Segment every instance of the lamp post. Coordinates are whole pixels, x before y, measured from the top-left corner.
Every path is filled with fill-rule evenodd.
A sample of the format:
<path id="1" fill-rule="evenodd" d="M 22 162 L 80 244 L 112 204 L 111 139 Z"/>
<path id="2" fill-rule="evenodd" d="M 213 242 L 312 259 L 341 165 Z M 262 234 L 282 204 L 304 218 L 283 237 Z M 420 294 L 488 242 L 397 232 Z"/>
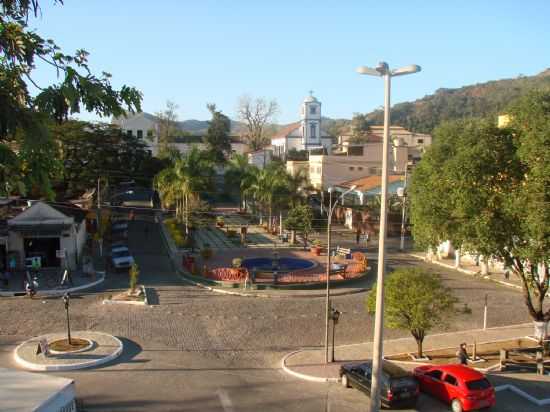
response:
<path id="1" fill-rule="evenodd" d="M 332 195 L 333 187 L 328 187 L 329 195 L 328 222 L 327 223 L 327 257 L 326 280 L 326 301 L 325 316 L 326 320 L 325 335 L 325 363 L 333 362 L 329 357 L 329 329 L 331 316 L 330 311 L 330 281 L 331 259 L 331 221 L 333 213 L 337 205 L 339 200 L 343 200 L 344 196 L 355 189 L 356 185 L 354 185 L 342 194 L 332 206 Z"/>
<path id="2" fill-rule="evenodd" d="M 415 73 L 421 70 L 420 66 L 414 65 L 407 66 L 397 69 L 391 70 L 386 62 L 380 62 L 376 68 L 362 66 L 357 69 L 357 73 L 384 78 L 385 89 L 384 122 L 383 150 L 382 165 L 381 209 L 380 214 L 379 249 L 378 255 L 377 284 L 376 304 L 374 337 L 373 348 L 373 365 L 370 404 L 370 411 L 375 412 L 379 411 L 380 405 L 380 397 L 383 344 L 383 297 L 384 290 L 383 286 L 385 263 L 385 251 L 387 208 L 388 164 L 389 131 L 390 121 L 390 101 L 391 77 Z"/>
<path id="3" fill-rule="evenodd" d="M 402 215 L 401 228 L 400 247 L 400 251 L 404 251 L 405 235 L 405 231 L 406 203 L 407 191 L 406 193 L 407 187 L 407 183 L 408 167 L 406 167 L 405 172 L 405 177 L 404 184 L 403 188 L 399 188 L 402 190 L 398 190 L 398 194 L 402 199 Z"/>
<path id="4" fill-rule="evenodd" d="M 70 296 L 67 292 L 63 297 L 63 300 L 66 312 L 67 324 L 67 332 L 68 342 L 69 346 L 72 345 L 71 340 L 70 328 L 69 309 Z"/>

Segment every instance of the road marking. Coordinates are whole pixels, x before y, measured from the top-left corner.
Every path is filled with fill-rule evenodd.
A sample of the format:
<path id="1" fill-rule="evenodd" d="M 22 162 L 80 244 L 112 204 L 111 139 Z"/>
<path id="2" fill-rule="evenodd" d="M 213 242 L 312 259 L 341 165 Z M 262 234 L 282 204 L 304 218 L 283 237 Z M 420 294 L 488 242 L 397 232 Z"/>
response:
<path id="1" fill-rule="evenodd" d="M 227 391 L 222 389 L 218 389 L 216 392 L 219 398 L 221 404 L 225 412 L 234 412 L 234 409 L 230 398 Z"/>

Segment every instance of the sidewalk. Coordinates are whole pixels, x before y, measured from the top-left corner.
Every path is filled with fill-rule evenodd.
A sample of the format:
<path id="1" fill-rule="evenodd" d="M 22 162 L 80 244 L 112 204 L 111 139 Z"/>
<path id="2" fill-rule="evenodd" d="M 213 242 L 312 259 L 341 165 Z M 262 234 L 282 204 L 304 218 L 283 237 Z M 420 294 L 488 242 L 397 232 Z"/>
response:
<path id="1" fill-rule="evenodd" d="M 372 342 L 363 343 L 339 346 L 335 347 L 335 356 L 336 362 L 325 364 L 325 355 L 324 348 L 304 349 L 286 355 L 282 360 L 282 367 L 284 371 L 300 379 L 319 382 L 339 382 L 339 369 L 341 364 L 357 361 L 363 361 L 372 357 Z M 428 335 L 425 339 L 423 345 L 425 350 L 452 347 L 458 347 L 461 342 L 483 342 L 524 337 L 532 333 L 533 327 L 531 323 L 515 325 L 502 327 L 452 332 Z M 391 355 L 406 352 L 414 352 L 417 346 L 413 336 L 404 338 L 384 341 L 384 355 Z"/>
<path id="2" fill-rule="evenodd" d="M 474 276 L 501 284 L 510 287 L 521 290 L 522 288 L 520 281 L 512 272 L 507 279 L 502 269 L 497 267 L 489 266 L 489 275 L 481 275 L 481 267 L 463 261 L 458 269 L 455 265 L 455 260 L 451 258 L 442 258 L 438 260 L 435 258 L 431 259 L 427 257 L 427 253 L 421 252 L 409 252 L 408 254 L 413 257 L 423 260 L 430 263 L 458 271 L 469 275 Z"/>

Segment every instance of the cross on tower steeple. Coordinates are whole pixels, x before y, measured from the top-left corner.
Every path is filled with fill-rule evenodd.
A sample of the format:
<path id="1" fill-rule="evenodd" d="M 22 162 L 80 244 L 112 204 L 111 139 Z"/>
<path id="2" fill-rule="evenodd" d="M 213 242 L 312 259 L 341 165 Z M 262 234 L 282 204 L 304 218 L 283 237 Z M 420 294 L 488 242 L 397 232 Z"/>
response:
<path id="1" fill-rule="evenodd" d="M 309 90 L 310 97 L 311 96 L 312 96 L 314 92 L 313 90 Z"/>

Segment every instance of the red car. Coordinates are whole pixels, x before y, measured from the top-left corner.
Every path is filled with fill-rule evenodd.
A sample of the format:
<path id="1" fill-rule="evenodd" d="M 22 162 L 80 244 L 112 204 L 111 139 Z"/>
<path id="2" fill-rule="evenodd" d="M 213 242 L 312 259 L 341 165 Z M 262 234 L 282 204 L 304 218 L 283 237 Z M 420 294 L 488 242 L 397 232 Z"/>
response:
<path id="1" fill-rule="evenodd" d="M 464 365 L 453 364 L 451 365 L 430 365 L 418 367 L 414 369 L 414 375 L 418 381 L 422 392 L 432 395 L 444 402 L 450 404 L 453 412 L 459 412 L 490 408 L 495 405 L 495 392 L 493 387 L 483 374 L 475 370 Z"/>

